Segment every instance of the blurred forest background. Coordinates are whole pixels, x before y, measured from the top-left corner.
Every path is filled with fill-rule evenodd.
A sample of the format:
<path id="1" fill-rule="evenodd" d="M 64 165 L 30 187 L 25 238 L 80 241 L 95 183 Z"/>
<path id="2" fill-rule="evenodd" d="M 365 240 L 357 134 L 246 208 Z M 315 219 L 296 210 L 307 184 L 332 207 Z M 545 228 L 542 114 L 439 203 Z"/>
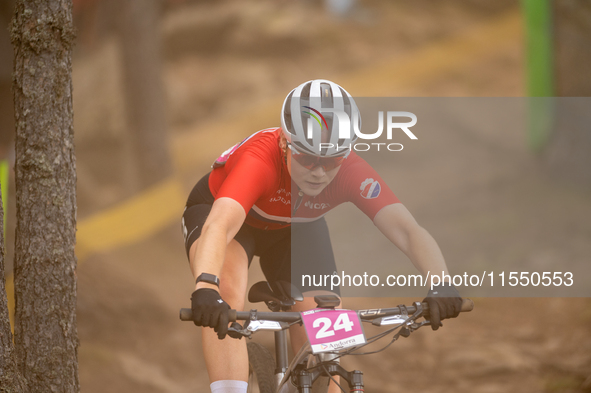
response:
<path id="1" fill-rule="evenodd" d="M 403 1 L 351 0 L 253 1 L 161 0 L 74 0 L 74 16 L 78 34 L 73 68 L 78 187 L 78 287 L 81 387 L 83 392 L 174 392 L 207 391 L 209 383 L 201 355 L 198 328 L 178 321 L 177 310 L 188 305 L 193 282 L 186 262 L 179 223 L 186 196 L 219 153 L 254 131 L 279 125 L 279 109 L 287 91 L 313 77 L 335 80 L 356 96 L 468 97 L 591 96 L 591 4 L 584 0 L 537 1 L 547 8 L 528 9 L 536 1 L 496 0 Z M 522 136 L 503 142 L 496 136 L 473 133 L 465 148 L 497 158 L 503 170 L 486 168 L 466 178 L 465 163 L 427 149 L 424 156 L 413 157 L 425 164 L 400 175 L 399 183 L 411 211 L 438 240 L 453 271 L 453 261 L 482 258 L 529 259 L 543 266 L 557 266 L 566 258 L 588 263 L 591 250 L 591 132 L 587 129 L 553 128 L 540 144 L 532 143 L 525 128 Z M 393 392 L 406 390 L 476 392 L 591 392 L 591 303 L 590 299 L 476 299 L 476 311 L 450 322 L 435 333 L 425 329 L 378 355 L 347 359 L 343 365 L 365 371 L 367 391 Z M 7 27 L 0 29 L 0 158 L 13 163 L 12 52 Z M 14 188 L 7 193 L 7 268 L 10 275 L 14 241 Z M 0 25 L 9 26 L 14 0 L 0 2 Z M 368 307 L 368 299 L 346 299 L 345 307 Z M 380 306 L 398 305 L 398 299 L 379 299 Z M 252 283 L 262 278 L 254 263 Z M 554 124 L 561 124 L 562 111 L 556 110 Z M 272 337 L 255 338 L 270 346 Z M 579 111 L 588 111 L 584 99 Z M 429 196 L 444 194 L 438 201 Z"/>

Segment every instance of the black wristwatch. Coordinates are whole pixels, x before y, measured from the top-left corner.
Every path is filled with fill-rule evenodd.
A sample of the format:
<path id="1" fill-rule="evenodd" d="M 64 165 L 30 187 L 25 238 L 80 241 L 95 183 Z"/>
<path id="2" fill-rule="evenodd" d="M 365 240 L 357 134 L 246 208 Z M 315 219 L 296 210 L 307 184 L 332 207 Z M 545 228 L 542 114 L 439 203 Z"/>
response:
<path id="1" fill-rule="evenodd" d="M 205 282 L 216 285 L 219 289 L 220 279 L 215 275 L 207 273 L 202 273 L 196 278 L 196 283 L 201 282 Z"/>

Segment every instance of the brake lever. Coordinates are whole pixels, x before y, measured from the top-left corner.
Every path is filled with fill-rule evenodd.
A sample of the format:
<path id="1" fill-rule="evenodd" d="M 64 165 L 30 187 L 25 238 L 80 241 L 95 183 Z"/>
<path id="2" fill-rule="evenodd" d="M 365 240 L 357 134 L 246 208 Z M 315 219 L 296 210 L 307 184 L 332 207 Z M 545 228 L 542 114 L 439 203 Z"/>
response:
<path id="1" fill-rule="evenodd" d="M 430 321 L 425 318 L 425 320 L 421 322 L 417 322 L 416 320 L 421 317 L 425 317 L 423 316 L 424 310 L 421 302 L 414 302 L 413 304 L 416 309 L 415 313 L 409 318 L 410 324 L 407 324 L 408 332 L 404 332 L 408 335 L 402 335 L 406 337 L 413 332 L 426 325 L 430 325 Z"/>
<path id="2" fill-rule="evenodd" d="M 246 329 L 246 327 L 243 328 L 239 323 L 235 322 L 234 321 L 228 329 L 228 334 L 231 338 L 240 339 L 243 337 L 251 338 L 252 334 L 252 332 Z"/>
<path id="3" fill-rule="evenodd" d="M 426 325 L 430 325 L 432 323 L 425 317 L 424 312 L 428 310 L 423 309 L 422 303 L 420 302 L 414 302 L 414 304 L 417 310 L 413 316 L 413 331 L 418 329 Z M 423 322 L 417 323 L 416 320 L 417 319 L 421 317 L 425 318 Z"/>
<path id="4" fill-rule="evenodd" d="M 414 330 L 417 330 L 422 327 L 426 325 L 430 325 L 431 323 L 428 319 L 417 324 L 416 321 L 413 327 Z"/>
<path id="5" fill-rule="evenodd" d="M 409 337 L 411 333 L 428 324 L 431 322 L 425 319 L 423 322 L 417 322 L 417 318 L 423 317 L 424 310 L 420 302 L 413 302 L 416 309 L 412 316 L 408 317 L 408 311 L 405 305 L 398 306 L 402 311 L 403 315 L 407 315 L 407 319 L 405 325 L 401 329 L 399 333 L 401 337 Z"/>

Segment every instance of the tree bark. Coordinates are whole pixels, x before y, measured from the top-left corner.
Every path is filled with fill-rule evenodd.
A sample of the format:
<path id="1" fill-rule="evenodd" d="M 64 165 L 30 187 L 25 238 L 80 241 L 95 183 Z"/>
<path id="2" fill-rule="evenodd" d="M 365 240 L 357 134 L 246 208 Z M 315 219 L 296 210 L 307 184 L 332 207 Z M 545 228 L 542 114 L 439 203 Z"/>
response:
<path id="1" fill-rule="evenodd" d="M 10 323 L 7 296 L 5 285 L 4 254 L 4 238 L 2 198 L 0 191 L 0 393 L 22 393 L 26 391 L 24 380 L 18 371 L 14 349 L 12 332 Z"/>
<path id="2" fill-rule="evenodd" d="M 551 135 L 543 153 L 543 158 L 550 172 L 560 178 L 589 187 L 591 183 L 591 137 L 588 125 L 590 120 L 589 109 L 590 99 L 581 97 L 591 97 L 591 44 L 591 3 L 587 0 L 552 0 L 555 81 L 556 97 L 578 97 L 554 99 L 554 121 Z"/>
<path id="3" fill-rule="evenodd" d="M 12 142 L 14 138 L 14 117 L 13 100 L 11 88 L 12 83 L 13 53 L 8 30 L 7 28 L 11 20 L 14 8 L 14 0 L 4 0 L 0 2 L 0 159 L 4 159 L 8 157 Z"/>
<path id="4" fill-rule="evenodd" d="M 553 28 L 555 52 L 556 88 L 557 96 L 564 97 L 591 97 L 591 43 L 591 3 L 587 0 L 553 0 L 553 6 L 554 24 Z"/>
<path id="5" fill-rule="evenodd" d="M 16 129 L 16 190 L 17 218 L 15 260 L 15 346 L 19 369 L 26 381 L 30 392 L 79 392 L 77 355 L 78 342 L 76 322 L 76 258 L 74 253 L 76 218 L 76 182 L 73 125 L 71 61 L 74 38 L 71 0 L 18 0 L 11 30 L 15 51 L 14 86 Z"/>
<path id="6" fill-rule="evenodd" d="M 172 168 L 168 147 L 166 112 L 165 107 L 165 93 L 162 77 L 161 54 L 161 45 L 159 19 L 161 0 L 121 0 L 120 27 L 121 46 L 123 63 L 123 83 L 125 98 L 130 149 L 128 150 L 137 171 L 133 176 L 138 178 L 139 187 L 144 188 L 153 184 L 170 175 Z M 129 183 L 137 179 L 131 179 Z"/>

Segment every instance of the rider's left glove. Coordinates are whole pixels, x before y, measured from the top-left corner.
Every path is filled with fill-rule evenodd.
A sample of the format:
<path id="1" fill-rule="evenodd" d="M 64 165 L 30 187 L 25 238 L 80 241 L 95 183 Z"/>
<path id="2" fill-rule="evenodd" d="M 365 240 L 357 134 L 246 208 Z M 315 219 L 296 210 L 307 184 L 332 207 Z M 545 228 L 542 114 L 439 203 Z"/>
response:
<path id="1" fill-rule="evenodd" d="M 214 330 L 218 335 L 218 339 L 224 339 L 228 331 L 228 324 L 229 320 L 228 313 L 230 306 L 224 301 L 216 290 L 209 288 L 200 288 L 193 292 L 191 299 L 193 319 L 195 325 L 214 328 Z"/>
<path id="2" fill-rule="evenodd" d="M 443 283 L 443 284 L 435 286 L 429 291 L 427 297 L 422 301 L 428 303 L 429 307 L 430 320 L 432 329 L 435 330 L 442 326 L 441 320 L 450 318 L 454 318 L 458 316 L 461 310 L 462 304 L 462 299 L 456 288 L 450 283 Z"/>

